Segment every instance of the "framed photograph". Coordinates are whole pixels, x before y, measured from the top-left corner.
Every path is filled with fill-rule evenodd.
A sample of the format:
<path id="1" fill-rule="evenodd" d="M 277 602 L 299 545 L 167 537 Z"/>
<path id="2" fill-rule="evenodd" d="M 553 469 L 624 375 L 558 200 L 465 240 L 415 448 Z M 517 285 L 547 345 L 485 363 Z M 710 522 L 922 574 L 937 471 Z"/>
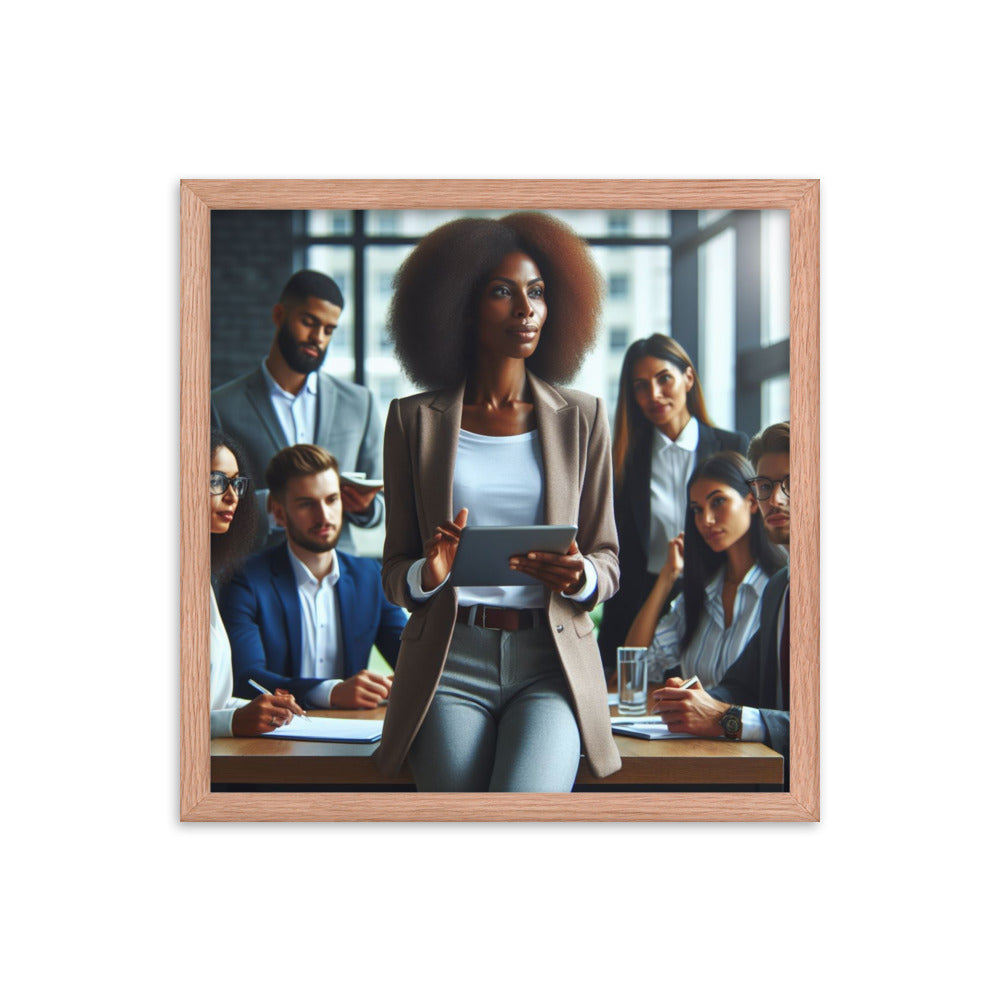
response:
<path id="1" fill-rule="evenodd" d="M 818 821 L 820 813 L 819 552 L 819 181 L 808 180 L 185 180 L 181 182 L 180 419 L 181 510 L 180 815 L 184 821 L 647 821 Z M 286 279 L 301 268 L 330 274 L 345 293 L 340 322 L 323 361 L 323 371 L 369 388 L 383 424 L 392 400 L 417 392 L 394 356 L 385 320 L 396 270 L 422 236 L 442 223 L 464 215 L 495 217 L 521 210 L 550 212 L 587 242 L 604 279 L 605 301 L 597 341 L 571 385 L 601 399 L 613 420 L 623 356 L 630 343 L 658 331 L 678 339 L 694 362 L 714 421 L 750 436 L 769 424 L 790 419 L 795 537 L 789 548 L 790 665 L 787 760 L 765 744 L 722 739 L 652 740 L 615 736 L 624 764 L 617 773 L 596 779 L 583 761 L 572 794 L 417 793 L 405 767 L 396 778 L 383 778 L 371 763 L 372 745 L 316 743 L 279 739 L 210 739 L 210 535 L 203 530 L 212 390 L 260 365 L 275 331 L 271 314 Z M 374 530 L 358 540 L 358 554 L 381 556 L 381 535 Z M 600 606 L 592 617 L 600 631 Z"/>

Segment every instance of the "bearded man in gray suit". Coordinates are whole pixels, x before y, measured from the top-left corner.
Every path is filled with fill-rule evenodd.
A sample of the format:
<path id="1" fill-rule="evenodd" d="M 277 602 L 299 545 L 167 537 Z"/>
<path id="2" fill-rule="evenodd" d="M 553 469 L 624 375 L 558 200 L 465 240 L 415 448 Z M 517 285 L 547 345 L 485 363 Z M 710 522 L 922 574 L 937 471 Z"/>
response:
<path id="1" fill-rule="evenodd" d="M 341 469 L 361 472 L 369 479 L 382 479 L 381 447 L 382 427 L 371 390 L 320 371 L 343 308 L 343 293 L 331 277 L 315 271 L 302 270 L 291 276 L 272 311 L 275 333 L 268 355 L 256 369 L 215 389 L 211 395 L 211 423 L 237 439 L 244 447 L 260 513 L 256 549 L 277 543 L 283 536 L 267 512 L 264 473 L 272 456 L 286 446 L 309 443 L 321 446 L 335 456 Z M 339 550 L 353 554 L 358 551 L 351 528 L 370 528 L 382 522 L 385 507 L 377 488 L 363 489 L 342 480 L 341 490 L 345 519 Z"/>

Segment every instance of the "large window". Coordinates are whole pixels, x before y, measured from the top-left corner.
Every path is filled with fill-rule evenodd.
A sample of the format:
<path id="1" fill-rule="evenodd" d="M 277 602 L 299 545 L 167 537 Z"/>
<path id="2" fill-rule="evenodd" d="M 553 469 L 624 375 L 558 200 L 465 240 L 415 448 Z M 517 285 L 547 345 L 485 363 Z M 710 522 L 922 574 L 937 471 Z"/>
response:
<path id="1" fill-rule="evenodd" d="M 706 393 L 710 416 L 720 425 L 753 433 L 764 423 L 788 417 L 788 212 L 710 211 L 588 210 L 553 211 L 591 244 L 608 289 L 598 344 L 577 378 L 576 385 L 604 398 L 612 415 L 616 404 L 621 357 L 630 342 L 654 332 L 669 333 L 681 342 L 693 357 Z M 416 391 L 399 370 L 385 330 L 394 272 L 421 236 L 449 219 L 471 214 L 497 218 L 507 210 L 468 212 L 437 210 L 344 210 L 296 212 L 294 264 L 329 272 L 343 286 L 347 300 L 338 333 L 325 366 L 332 372 L 370 386 L 384 415 L 392 398 Z"/>
<path id="2" fill-rule="evenodd" d="M 789 415 L 789 220 L 787 211 L 658 211 L 616 209 L 553 210 L 590 244 L 608 289 L 597 345 L 575 380 L 575 386 L 604 398 L 612 421 L 616 405 L 622 357 L 629 344 L 654 332 L 668 333 L 682 343 L 694 361 L 706 393 L 709 414 L 718 425 L 748 433 Z M 391 399 L 417 391 L 401 372 L 388 339 L 386 321 L 394 274 L 421 235 L 459 215 L 502 216 L 506 209 L 477 212 L 433 210 L 328 210 L 265 213 L 288 220 L 282 226 L 268 225 L 268 262 L 276 286 L 282 269 L 274 233 L 287 233 L 287 273 L 306 266 L 330 274 L 345 291 L 345 309 L 324 366 L 332 373 L 369 386 L 384 418 Z M 259 301 L 241 319 L 236 312 L 246 289 L 223 300 L 227 275 L 236 273 L 247 247 L 245 243 L 227 249 L 232 265 L 213 270 L 213 290 L 227 306 L 213 328 L 213 363 L 223 378 L 228 370 L 245 370 L 250 361 L 236 355 L 241 344 L 240 330 L 257 328 L 266 336 L 266 311 Z M 376 555 L 382 540 L 365 538 Z M 213 256 L 224 248 L 222 229 Z M 223 335 L 230 312 L 232 333 Z"/>

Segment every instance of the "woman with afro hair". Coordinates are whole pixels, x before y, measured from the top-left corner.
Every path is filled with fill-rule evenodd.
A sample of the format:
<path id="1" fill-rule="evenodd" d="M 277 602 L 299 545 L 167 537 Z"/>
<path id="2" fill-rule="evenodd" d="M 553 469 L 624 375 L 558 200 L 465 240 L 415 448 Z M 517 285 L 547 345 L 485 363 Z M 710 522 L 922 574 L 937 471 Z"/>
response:
<path id="1" fill-rule="evenodd" d="M 377 756 L 379 770 L 391 776 L 407 761 L 419 791 L 571 791 L 584 752 L 594 775 L 604 777 L 622 766 L 610 729 L 605 681 L 589 611 L 616 591 L 618 572 L 608 420 L 601 400 L 555 384 L 571 380 L 595 338 L 603 285 L 586 244 L 561 222 L 541 212 L 519 212 L 498 220 L 464 218 L 445 224 L 423 238 L 397 273 L 388 324 L 398 360 L 410 379 L 428 391 L 392 402 L 387 418 L 384 447 L 387 514 L 382 583 L 388 598 L 410 610 Z M 525 575 L 521 586 L 471 587 L 448 585 L 462 530 L 468 525 L 571 524 L 577 525 L 576 539 L 566 555 L 532 551 L 512 558 L 511 566 Z"/>

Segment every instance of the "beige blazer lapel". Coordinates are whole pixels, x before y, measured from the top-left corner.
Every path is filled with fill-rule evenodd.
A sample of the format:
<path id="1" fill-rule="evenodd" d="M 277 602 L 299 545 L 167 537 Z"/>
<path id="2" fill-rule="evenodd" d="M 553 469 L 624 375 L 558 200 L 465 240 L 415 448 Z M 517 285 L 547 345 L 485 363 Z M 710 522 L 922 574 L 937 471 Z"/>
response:
<path id="1" fill-rule="evenodd" d="M 421 504 L 420 516 L 422 520 L 421 529 L 425 538 L 434 527 L 453 518 L 452 503 L 452 486 L 461 425 L 464 384 L 456 389 L 440 391 L 418 410 L 417 446 L 418 460 L 416 471 L 418 486 L 416 492 Z"/>
<path id="2" fill-rule="evenodd" d="M 575 524 L 577 520 L 580 491 L 580 465 L 579 420 L 576 406 L 568 403 L 555 388 L 528 372 L 528 379 L 533 397 L 544 471 L 544 519 L 549 524 Z"/>

